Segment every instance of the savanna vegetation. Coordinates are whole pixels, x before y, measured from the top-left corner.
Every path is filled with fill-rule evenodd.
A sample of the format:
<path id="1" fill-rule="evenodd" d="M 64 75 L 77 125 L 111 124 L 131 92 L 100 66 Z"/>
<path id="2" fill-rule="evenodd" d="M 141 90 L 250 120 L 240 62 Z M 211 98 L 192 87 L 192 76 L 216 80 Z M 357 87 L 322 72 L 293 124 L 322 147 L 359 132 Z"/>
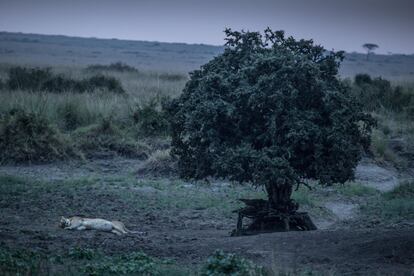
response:
<path id="1" fill-rule="evenodd" d="M 214 52 L 217 57 L 189 75 L 176 71 L 151 71 L 122 62 L 90 63 L 83 66 L 40 66 L 0 64 L 0 206 L 2 215 L 0 269 L 6 275 L 26 274 L 77 275 L 267 275 L 328 275 L 350 271 L 349 259 L 334 268 L 332 254 L 316 256 L 310 248 L 331 247 L 346 248 L 349 237 L 353 242 L 348 256 L 356 267 L 367 274 L 374 273 L 353 252 L 358 243 L 366 247 L 385 244 L 392 233 L 378 233 L 379 242 L 343 235 L 344 229 L 355 228 L 395 229 L 414 219 L 413 181 L 404 181 L 386 193 L 350 180 L 360 156 L 386 167 L 394 167 L 403 173 L 414 166 L 414 86 L 412 80 L 398 81 L 358 74 L 350 78 L 337 78 L 341 53 L 329 53 L 307 41 L 297 41 L 278 32 L 266 32 L 267 43 L 256 33 L 229 32 L 227 50 Z M 331 227 L 333 233 L 301 233 L 305 238 L 286 244 L 284 236 L 267 239 L 244 237 L 228 241 L 229 232 L 236 227 L 237 214 L 232 211 L 244 207 L 239 198 L 259 199 L 280 210 L 307 212 L 318 226 Z M 148 231 L 150 237 L 117 239 L 103 234 L 66 232 L 56 227 L 55 222 L 60 215 L 77 215 L 120 219 L 133 229 Z M 411 258 L 399 253 L 400 246 L 385 260 L 377 258 L 382 266 L 399 264 L 404 270 Z M 345 213 L 346 223 L 340 220 L 334 209 L 326 207 L 333 203 L 342 202 L 353 210 L 351 215 Z M 284 270 L 283 265 L 288 255 L 277 254 L 279 248 L 293 253 L 297 261 Z M 358 122 L 373 128 L 370 139 L 361 133 Z M 319 186 L 304 178 L 316 178 L 323 184 L 335 184 L 330 187 Z M 336 146 L 334 154 L 326 154 L 326 142 Z M 282 186 L 286 191 L 281 202 L 276 186 Z M 33 229 L 30 222 L 40 214 L 42 218 Z M 208 177 L 203 180 L 180 180 L 179 176 L 198 179 Z M 264 265 L 266 269 L 253 264 L 249 259 Z M 237 180 L 255 185 L 238 185 Z M 367 63 L 377 59 L 373 53 Z M 38 168 L 26 164 L 44 164 Z M 211 49 L 200 46 L 203 51 Z"/>

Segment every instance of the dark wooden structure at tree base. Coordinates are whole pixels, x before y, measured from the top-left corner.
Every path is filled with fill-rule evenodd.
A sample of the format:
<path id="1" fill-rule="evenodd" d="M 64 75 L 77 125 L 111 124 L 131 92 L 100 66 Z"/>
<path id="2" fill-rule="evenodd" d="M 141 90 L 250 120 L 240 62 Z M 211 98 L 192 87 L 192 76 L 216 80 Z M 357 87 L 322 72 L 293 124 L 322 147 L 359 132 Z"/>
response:
<path id="1" fill-rule="evenodd" d="M 234 212 L 238 212 L 238 217 L 237 228 L 232 232 L 231 236 L 251 235 L 263 233 L 289 231 L 303 231 L 316 230 L 316 227 L 306 212 L 300 212 L 284 213 L 269 207 L 269 202 L 262 199 L 239 199 L 247 205 L 245 207 Z M 243 218 L 250 218 L 253 222 L 246 228 L 243 227 Z"/>

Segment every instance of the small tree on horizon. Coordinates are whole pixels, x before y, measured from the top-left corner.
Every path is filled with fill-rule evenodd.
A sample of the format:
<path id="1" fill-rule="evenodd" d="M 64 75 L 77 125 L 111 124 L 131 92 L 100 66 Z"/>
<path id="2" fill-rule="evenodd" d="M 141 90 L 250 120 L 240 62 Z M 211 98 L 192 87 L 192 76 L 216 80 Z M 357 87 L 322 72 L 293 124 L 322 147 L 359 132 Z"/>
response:
<path id="1" fill-rule="evenodd" d="M 362 45 L 363 48 L 367 50 L 367 60 L 369 60 L 369 55 L 375 51 L 375 49 L 379 48 L 380 47 L 376 44 L 372 43 L 366 43 Z"/>
<path id="2" fill-rule="evenodd" d="M 316 179 L 322 184 L 328 185 L 338 182 L 343 183 L 352 178 L 363 149 L 369 145 L 371 128 L 373 124 L 372 117 L 364 113 L 361 106 L 353 100 L 343 83 L 337 77 L 339 64 L 343 57 L 343 52 L 327 52 L 323 47 L 313 44 L 313 40 L 298 40 L 285 36 L 283 31 L 265 30 L 264 36 L 257 32 L 239 32 L 226 29 L 227 42 L 223 53 L 192 73 L 181 96 L 173 101 L 168 109 L 171 121 L 172 139 L 172 153 L 178 157 L 178 164 L 181 177 L 200 179 L 210 176 L 228 179 L 264 187 L 268 200 L 244 200 L 247 206 L 239 211 L 239 220 L 236 234 L 243 234 L 241 219 L 245 216 L 252 218 L 253 222 L 247 229 L 253 231 L 270 231 L 280 228 L 285 229 L 310 230 L 315 228 L 307 214 L 297 212 L 298 205 L 291 197 L 293 189 L 305 183 L 304 179 Z"/>

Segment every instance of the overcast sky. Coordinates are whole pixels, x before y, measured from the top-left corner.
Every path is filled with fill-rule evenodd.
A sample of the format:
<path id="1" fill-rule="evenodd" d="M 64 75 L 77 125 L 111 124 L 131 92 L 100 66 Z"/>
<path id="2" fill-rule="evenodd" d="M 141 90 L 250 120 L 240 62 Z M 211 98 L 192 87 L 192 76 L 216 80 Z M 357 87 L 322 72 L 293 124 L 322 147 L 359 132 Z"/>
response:
<path id="1" fill-rule="evenodd" d="M 377 53 L 414 53 L 414 0 L 266 0 L 191 0 L 78 0 L 68 1 L 52 0 L 0 0 L 0 31 L 48 34 L 61 34 L 73 36 L 176 42 L 199 43 L 222 45 L 224 36 L 223 31 L 225 27 L 255 31 L 264 29 L 268 26 L 275 30 L 282 29 L 297 38 L 311 38 L 328 49 L 363 52 L 361 45 L 366 42 L 376 43 L 380 46 Z"/>

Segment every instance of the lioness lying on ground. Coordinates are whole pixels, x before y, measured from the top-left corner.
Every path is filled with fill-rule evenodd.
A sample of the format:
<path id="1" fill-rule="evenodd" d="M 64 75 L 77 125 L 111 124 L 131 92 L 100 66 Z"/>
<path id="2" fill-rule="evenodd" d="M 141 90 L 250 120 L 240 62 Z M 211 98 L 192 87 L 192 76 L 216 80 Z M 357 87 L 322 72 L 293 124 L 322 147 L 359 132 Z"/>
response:
<path id="1" fill-rule="evenodd" d="M 129 233 L 141 234 L 145 234 L 145 232 L 133 231 L 128 230 L 122 222 L 118 221 L 109 221 L 104 219 L 96 218 L 84 218 L 76 216 L 68 218 L 62 216 L 60 222 L 60 227 L 67 230 L 96 230 L 100 231 L 111 232 L 118 235 L 121 235 Z"/>

